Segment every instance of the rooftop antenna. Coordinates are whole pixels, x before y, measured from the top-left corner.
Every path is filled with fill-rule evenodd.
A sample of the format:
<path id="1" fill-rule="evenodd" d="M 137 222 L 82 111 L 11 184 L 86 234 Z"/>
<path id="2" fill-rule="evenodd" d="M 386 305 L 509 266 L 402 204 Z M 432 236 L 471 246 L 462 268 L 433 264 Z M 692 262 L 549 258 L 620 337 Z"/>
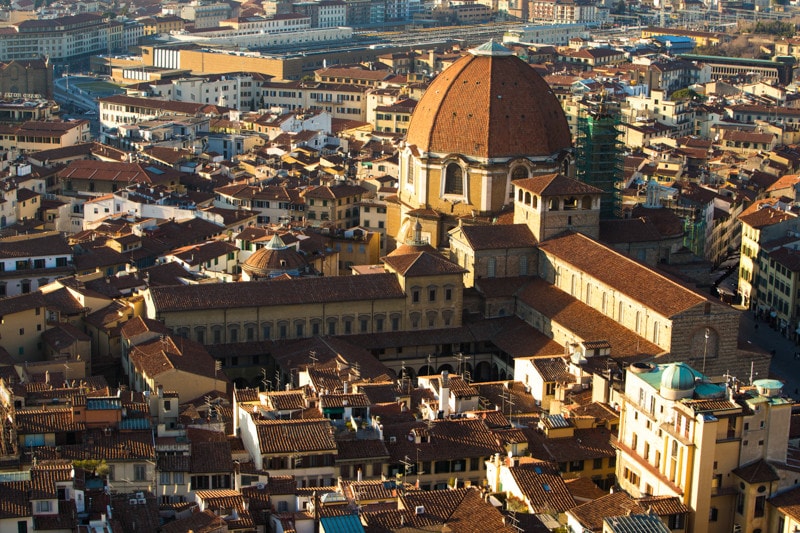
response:
<path id="1" fill-rule="evenodd" d="M 465 358 L 463 353 L 462 352 L 458 352 L 454 355 L 454 359 L 458 362 L 457 368 L 457 372 L 460 376 L 462 372 L 463 363 Z"/>
<path id="2" fill-rule="evenodd" d="M 272 383 L 267 377 L 267 369 L 262 367 L 261 369 L 261 373 L 262 377 L 261 381 L 266 391 L 270 391 L 272 387 Z"/>
<path id="3" fill-rule="evenodd" d="M 416 469 L 416 464 L 411 462 L 411 459 L 406 454 L 403 460 L 399 461 L 404 467 L 404 478 L 408 476 L 412 466 Z M 401 482 L 397 488 L 398 490 L 398 494 L 404 493 L 404 482 Z"/>

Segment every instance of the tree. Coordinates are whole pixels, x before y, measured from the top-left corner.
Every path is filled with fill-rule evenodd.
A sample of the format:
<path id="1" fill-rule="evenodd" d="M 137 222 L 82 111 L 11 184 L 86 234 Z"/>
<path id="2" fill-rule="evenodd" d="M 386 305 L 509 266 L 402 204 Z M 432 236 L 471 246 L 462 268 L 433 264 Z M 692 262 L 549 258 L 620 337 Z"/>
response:
<path id="1" fill-rule="evenodd" d="M 610 13 L 615 14 L 624 15 L 626 10 L 626 5 L 624 0 L 618 0 L 613 6 Z"/>
<path id="2" fill-rule="evenodd" d="M 674 101 L 687 100 L 700 100 L 704 97 L 695 91 L 688 87 L 674 91 L 670 96 L 670 100 Z"/>
<path id="3" fill-rule="evenodd" d="M 88 460 L 77 460 L 73 461 L 73 467 L 80 468 L 93 474 L 104 478 L 109 472 L 109 467 L 104 459 L 98 460 L 86 459 Z"/>

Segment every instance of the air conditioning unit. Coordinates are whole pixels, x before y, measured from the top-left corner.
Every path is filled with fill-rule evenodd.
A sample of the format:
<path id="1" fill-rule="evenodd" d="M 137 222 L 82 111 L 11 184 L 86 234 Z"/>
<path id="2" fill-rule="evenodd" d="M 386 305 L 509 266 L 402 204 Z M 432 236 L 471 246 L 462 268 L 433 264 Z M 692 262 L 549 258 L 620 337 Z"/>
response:
<path id="1" fill-rule="evenodd" d="M 733 533 L 742 533 L 742 526 L 739 524 L 734 524 L 733 529 Z"/>
<path id="2" fill-rule="evenodd" d="M 146 500 L 145 498 L 136 499 L 139 504 L 146 504 Z"/>
<path id="3" fill-rule="evenodd" d="M 393 444 L 397 442 L 397 440 L 396 436 L 390 436 L 389 439 L 389 443 Z"/>
<path id="4" fill-rule="evenodd" d="M 136 499 L 140 500 L 145 498 L 144 493 L 142 492 L 137 492 L 135 495 Z"/>
<path id="5" fill-rule="evenodd" d="M 265 484 L 263 483 L 259 483 L 255 486 L 257 486 L 257 489 L 262 490 L 265 488 Z"/>
<path id="6" fill-rule="evenodd" d="M 425 509 L 424 506 L 420 505 L 415 507 L 415 514 L 417 515 L 421 515 L 425 513 Z"/>
<path id="7" fill-rule="evenodd" d="M 137 499 L 129 499 L 129 505 L 137 505 Z"/>

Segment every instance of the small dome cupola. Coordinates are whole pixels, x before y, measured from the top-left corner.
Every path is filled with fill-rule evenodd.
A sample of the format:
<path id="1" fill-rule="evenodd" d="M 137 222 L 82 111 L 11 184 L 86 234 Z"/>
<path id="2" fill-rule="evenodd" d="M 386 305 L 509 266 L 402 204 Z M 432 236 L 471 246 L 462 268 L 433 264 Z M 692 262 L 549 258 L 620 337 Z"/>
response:
<path id="1" fill-rule="evenodd" d="M 687 365 L 681 362 L 671 364 L 665 368 L 662 374 L 660 382 L 660 395 L 665 398 L 672 400 L 678 400 L 692 397 L 695 387 L 695 372 Z"/>

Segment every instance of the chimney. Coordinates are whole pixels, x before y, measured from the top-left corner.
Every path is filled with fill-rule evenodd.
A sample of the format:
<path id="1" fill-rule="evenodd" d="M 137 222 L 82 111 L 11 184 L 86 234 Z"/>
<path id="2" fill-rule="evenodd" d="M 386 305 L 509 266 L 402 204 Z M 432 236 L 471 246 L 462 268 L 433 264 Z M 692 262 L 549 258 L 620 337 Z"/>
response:
<path id="1" fill-rule="evenodd" d="M 439 405 L 443 418 L 447 418 L 450 414 L 449 397 L 450 399 L 449 384 L 449 373 L 445 369 L 441 374 L 439 397 Z"/>
<path id="2" fill-rule="evenodd" d="M 313 533 L 320 533 L 320 515 L 319 508 L 320 504 L 320 499 L 316 491 L 314 491 L 312 496 L 313 506 L 314 511 L 313 512 L 314 522 L 313 529 Z"/>

